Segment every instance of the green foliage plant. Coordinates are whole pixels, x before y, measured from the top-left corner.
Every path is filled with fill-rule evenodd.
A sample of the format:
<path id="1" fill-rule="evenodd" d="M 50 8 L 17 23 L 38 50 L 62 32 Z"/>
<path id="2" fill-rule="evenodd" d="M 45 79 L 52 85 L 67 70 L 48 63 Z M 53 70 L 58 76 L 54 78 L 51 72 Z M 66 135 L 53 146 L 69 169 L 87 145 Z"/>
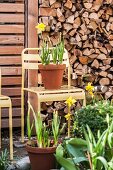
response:
<path id="1" fill-rule="evenodd" d="M 9 158 L 9 154 L 6 148 L 5 150 L 1 152 L 0 159 L 0 170 L 7 170 L 8 167 L 10 163 Z"/>
<path id="2" fill-rule="evenodd" d="M 59 64 L 62 64 L 63 60 L 64 48 L 64 41 L 63 40 L 61 41 L 60 42 L 57 46 L 57 50 L 58 60 Z"/>
<path id="3" fill-rule="evenodd" d="M 48 42 L 44 40 L 42 46 L 40 55 L 42 64 L 45 65 L 51 64 L 50 63 L 52 57 L 53 64 L 62 64 L 63 60 L 64 50 L 64 42 L 62 41 L 58 43 L 55 47 L 50 47 L 48 46 Z"/>
<path id="4" fill-rule="evenodd" d="M 57 147 L 58 142 L 58 138 L 60 133 L 59 134 L 60 124 L 60 119 L 58 115 L 58 112 L 56 111 L 54 111 L 52 123 L 52 130 L 54 138 L 54 143 Z"/>
<path id="5" fill-rule="evenodd" d="M 61 32 L 60 34 L 60 37 L 58 41 L 58 43 L 55 47 L 51 48 L 50 49 L 48 44 L 52 45 L 51 44 L 51 41 L 49 36 L 47 36 L 46 40 L 43 36 L 43 33 L 46 29 L 46 25 L 43 23 L 38 23 L 35 27 L 37 31 L 37 35 L 38 33 L 41 37 L 42 41 L 42 47 L 40 57 L 41 55 L 41 61 L 43 65 L 47 65 L 50 64 L 50 56 L 52 56 L 53 62 L 55 64 L 62 64 L 63 60 L 64 48 L 64 40 L 62 40 L 61 36 Z"/>
<path id="6" fill-rule="evenodd" d="M 42 45 L 40 57 L 41 57 L 41 61 L 43 65 L 48 65 L 50 62 L 50 49 L 49 49 L 47 41 L 43 41 L 43 45 Z"/>
<path id="7" fill-rule="evenodd" d="M 61 170 L 84 170 L 82 169 L 86 170 L 86 168 L 85 164 L 86 164 L 87 164 L 88 160 L 85 154 L 85 153 L 87 149 L 87 144 L 85 140 L 78 138 L 69 138 L 71 139 L 67 138 L 69 139 L 64 139 L 63 143 L 59 145 L 58 146 L 56 150 L 56 152 L 55 156 L 57 161 L 60 165 L 61 166 Z M 86 163 L 84 164 L 83 164 L 84 162 Z"/>
<path id="8" fill-rule="evenodd" d="M 87 143 L 88 153 L 88 157 L 90 165 L 90 169 L 93 170 L 113 170 L 113 155 L 112 151 L 113 147 L 113 121 L 110 123 L 109 115 L 107 115 L 107 126 L 108 126 L 106 130 L 101 134 L 99 130 L 97 133 L 97 138 L 95 138 L 91 130 L 87 124 L 87 130 L 84 129 L 84 132 Z"/>
<path id="9" fill-rule="evenodd" d="M 58 143 L 58 139 L 60 131 L 60 119 L 58 115 L 58 113 L 54 112 L 53 115 L 52 126 L 53 142 L 54 143 L 51 143 L 52 139 L 51 141 L 52 138 L 50 138 L 50 131 L 45 124 L 46 123 L 43 123 L 40 112 L 36 113 L 35 112 L 31 104 L 30 103 L 29 101 L 28 104 L 28 108 L 27 123 L 28 139 L 29 139 L 28 144 L 32 145 L 31 135 L 32 133 L 33 123 L 31 126 L 30 123 L 30 113 L 32 110 L 34 120 L 34 124 L 36 132 L 36 136 L 37 146 L 41 148 L 50 147 L 52 145 L 56 146 Z"/>
<path id="10" fill-rule="evenodd" d="M 106 100 L 108 101 L 101 100 L 103 101 L 98 101 L 98 103 L 91 104 L 84 107 L 75 112 L 74 127 L 75 135 L 83 138 L 84 134 L 83 130 L 86 125 L 87 124 L 90 128 L 92 131 L 94 136 L 96 137 L 97 132 L 99 129 L 101 133 L 102 132 L 107 128 L 106 115 L 108 114 L 110 118 L 110 121 L 113 117 L 113 105 L 110 101 Z"/>
<path id="11" fill-rule="evenodd" d="M 109 115 L 108 114 L 106 118 L 107 126 L 107 127 L 104 132 L 100 133 L 100 131 L 97 132 L 97 137 L 94 136 L 92 131 L 88 125 L 84 129 L 85 140 L 80 138 L 69 138 L 64 140 L 62 144 L 58 145 L 55 156 L 58 163 L 60 164 L 61 168 L 60 170 L 113 170 L 113 121 L 110 121 Z"/>

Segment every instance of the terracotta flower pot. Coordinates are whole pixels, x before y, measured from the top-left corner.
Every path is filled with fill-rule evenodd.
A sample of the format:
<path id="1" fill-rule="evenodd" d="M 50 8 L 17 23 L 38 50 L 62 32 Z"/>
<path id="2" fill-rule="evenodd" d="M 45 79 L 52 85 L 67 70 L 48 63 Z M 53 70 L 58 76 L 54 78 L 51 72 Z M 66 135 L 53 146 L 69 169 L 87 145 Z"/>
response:
<path id="1" fill-rule="evenodd" d="M 55 159 L 54 154 L 56 150 L 56 147 L 41 148 L 29 146 L 30 145 L 26 145 L 26 149 L 28 153 L 30 159 L 31 165 L 31 169 L 34 170 L 47 170 L 54 169 L 55 167 Z"/>
<path id="2" fill-rule="evenodd" d="M 66 67 L 66 66 L 65 64 L 61 64 L 55 65 L 56 64 L 42 65 L 43 64 L 39 65 L 39 69 L 41 73 L 42 77 L 42 80 L 44 84 L 44 87 L 47 89 L 52 89 L 50 90 L 55 89 L 60 89 L 60 88 L 62 84 L 63 74 Z"/>

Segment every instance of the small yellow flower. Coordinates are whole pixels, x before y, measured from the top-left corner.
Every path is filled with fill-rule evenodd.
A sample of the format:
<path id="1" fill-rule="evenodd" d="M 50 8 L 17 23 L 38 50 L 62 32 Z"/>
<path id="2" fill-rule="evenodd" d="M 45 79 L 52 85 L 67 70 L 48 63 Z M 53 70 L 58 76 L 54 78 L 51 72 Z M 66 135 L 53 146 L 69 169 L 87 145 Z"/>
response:
<path id="1" fill-rule="evenodd" d="M 70 119 L 71 115 L 70 113 L 69 113 L 65 115 L 66 120 L 68 121 Z"/>
<path id="2" fill-rule="evenodd" d="M 92 98 L 94 97 L 94 93 L 91 91 L 87 92 L 90 94 Z"/>
<path id="3" fill-rule="evenodd" d="M 34 27 L 37 29 L 38 33 L 42 33 L 40 32 L 45 31 L 46 25 L 43 23 L 39 23 Z"/>
<path id="4" fill-rule="evenodd" d="M 70 96 L 66 101 L 65 103 L 69 106 L 67 107 L 70 107 L 77 101 Z"/>
<path id="5" fill-rule="evenodd" d="M 93 84 L 89 82 L 87 86 L 84 88 L 88 91 L 91 92 L 94 90 L 94 86 L 90 85 Z"/>

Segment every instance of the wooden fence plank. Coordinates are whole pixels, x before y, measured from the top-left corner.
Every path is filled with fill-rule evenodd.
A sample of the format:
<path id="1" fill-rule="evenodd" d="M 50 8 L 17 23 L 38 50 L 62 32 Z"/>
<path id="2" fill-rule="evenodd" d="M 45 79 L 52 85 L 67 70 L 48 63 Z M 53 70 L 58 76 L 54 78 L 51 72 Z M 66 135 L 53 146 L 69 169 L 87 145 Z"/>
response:
<path id="1" fill-rule="evenodd" d="M 2 67 L 2 71 L 1 69 L 2 75 L 12 75 L 10 76 L 17 75 L 21 75 L 21 71 L 22 73 L 21 68 L 22 67 Z"/>
<path id="2" fill-rule="evenodd" d="M 2 81 L 1 79 L 2 85 L 21 85 L 21 79 L 23 78 L 19 77 L 2 77 Z"/>
<path id="3" fill-rule="evenodd" d="M 12 112 L 13 111 L 12 113 L 13 117 L 20 117 L 21 109 L 22 108 L 13 108 Z M 4 118 L 9 117 L 9 113 L 7 108 L 3 109 L 2 110 L 2 118 Z"/>
<path id="4" fill-rule="evenodd" d="M 16 64 L 20 65 L 21 63 L 21 56 L 0 56 L 0 65 L 18 65 Z"/>
<path id="5" fill-rule="evenodd" d="M 12 105 L 16 107 L 20 106 L 18 107 L 20 107 L 21 103 L 21 98 L 17 97 L 19 98 L 11 98 L 12 102 Z"/>
<path id="6" fill-rule="evenodd" d="M 1 3 L 0 6 L 0 12 L 22 12 L 23 14 L 24 10 L 24 4 L 10 3 Z"/>
<path id="7" fill-rule="evenodd" d="M 18 34 L 21 33 L 23 34 L 24 32 L 24 25 L 19 25 L 15 24 L 17 25 L 6 25 L 8 26 L 4 25 L 0 25 L 0 33 L 4 34 L 5 33 L 13 34 L 18 33 Z"/>
<path id="8" fill-rule="evenodd" d="M 0 35 L 0 44 L 23 44 L 24 46 L 24 36 L 22 35 Z"/>
<path id="9" fill-rule="evenodd" d="M 22 3 L 24 3 L 24 0 L 0 0 L 0 3 L 5 3 L 3 2 L 8 3 L 13 3 L 11 2 L 15 3 L 19 3 L 17 2 Z"/>
<path id="10" fill-rule="evenodd" d="M 24 14 L 0 14 L 0 22 L 5 23 L 24 23 Z"/>
<path id="11" fill-rule="evenodd" d="M 21 94 L 21 88 L 19 87 L 14 88 L 16 87 L 13 88 L 13 87 L 10 88 L 2 88 L 2 90 L 1 94 L 8 96 L 11 96 L 9 97 L 14 96 L 20 96 Z"/>
<path id="12" fill-rule="evenodd" d="M 19 118 L 13 118 L 13 127 L 20 127 L 21 123 L 21 119 Z M 2 119 L 2 128 L 6 128 L 9 127 L 9 120 L 7 119 Z"/>
<path id="13" fill-rule="evenodd" d="M 24 20 L 27 9 L 27 7 L 25 12 L 24 13 L 26 1 L 22 0 L 0 0 L 0 66 L 2 69 L 2 94 L 6 95 L 11 97 L 13 109 L 13 127 L 20 127 L 21 119 L 21 79 L 22 81 L 21 72 L 22 72 L 21 67 L 21 53 L 22 51 L 25 47 L 25 25 Z M 3 109 L 2 110 L 2 127 L 9 127 L 8 119 L 9 113 L 7 108 Z"/>
<path id="14" fill-rule="evenodd" d="M 5 54 L 3 55 L 8 54 L 13 54 L 11 55 L 16 54 L 21 54 L 21 53 L 24 48 L 24 46 L 0 46 L 0 53 L 1 55 Z"/>

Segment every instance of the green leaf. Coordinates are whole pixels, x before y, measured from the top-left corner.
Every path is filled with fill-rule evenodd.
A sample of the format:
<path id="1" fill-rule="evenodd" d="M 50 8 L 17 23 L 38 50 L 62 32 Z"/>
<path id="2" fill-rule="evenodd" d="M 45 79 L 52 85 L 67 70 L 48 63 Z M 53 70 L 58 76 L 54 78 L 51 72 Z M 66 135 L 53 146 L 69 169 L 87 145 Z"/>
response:
<path id="1" fill-rule="evenodd" d="M 76 146 L 76 147 L 72 145 L 68 144 L 66 146 L 68 153 L 69 153 L 74 157 L 85 157 L 85 153 L 84 153 L 82 148 Z"/>
<path id="2" fill-rule="evenodd" d="M 55 154 L 56 159 L 60 165 L 64 168 L 66 169 L 64 170 L 79 170 L 79 168 L 74 164 L 72 160 L 66 159 L 60 156 L 56 155 Z"/>
<path id="3" fill-rule="evenodd" d="M 100 160 L 103 165 L 105 169 L 106 170 L 108 170 L 108 164 L 105 158 L 101 156 L 100 156 L 95 159 Z"/>
<path id="4" fill-rule="evenodd" d="M 59 145 L 58 146 L 56 150 L 56 155 L 58 156 L 62 156 L 63 158 L 63 148 L 61 144 Z"/>
<path id="5" fill-rule="evenodd" d="M 85 157 L 76 157 L 78 158 L 73 158 L 74 163 L 76 164 L 84 161 L 88 161 L 89 160 Z"/>
<path id="6" fill-rule="evenodd" d="M 80 138 L 71 138 L 68 143 L 75 146 L 79 147 L 83 147 L 83 148 L 87 146 L 87 142 L 84 140 Z"/>
<path id="7" fill-rule="evenodd" d="M 108 136 L 108 143 L 110 148 L 112 148 L 113 146 L 113 133 L 110 133 Z"/>

